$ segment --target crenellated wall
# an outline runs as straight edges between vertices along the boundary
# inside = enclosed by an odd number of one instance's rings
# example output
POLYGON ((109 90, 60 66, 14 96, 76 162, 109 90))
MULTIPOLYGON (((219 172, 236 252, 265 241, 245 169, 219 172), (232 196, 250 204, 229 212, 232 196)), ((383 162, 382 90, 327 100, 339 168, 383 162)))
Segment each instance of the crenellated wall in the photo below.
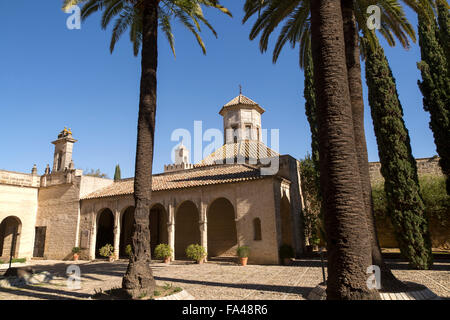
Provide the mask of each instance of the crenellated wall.
MULTIPOLYGON (((441 176, 443 175, 442 170, 439 164, 439 157, 433 157, 431 158, 420 158, 416 159, 416 162, 419 176, 428 175, 441 176)), ((376 184, 381 182, 385 179, 382 176, 380 171, 381 167, 381 162, 370 162, 369 167, 371 183, 376 184)))

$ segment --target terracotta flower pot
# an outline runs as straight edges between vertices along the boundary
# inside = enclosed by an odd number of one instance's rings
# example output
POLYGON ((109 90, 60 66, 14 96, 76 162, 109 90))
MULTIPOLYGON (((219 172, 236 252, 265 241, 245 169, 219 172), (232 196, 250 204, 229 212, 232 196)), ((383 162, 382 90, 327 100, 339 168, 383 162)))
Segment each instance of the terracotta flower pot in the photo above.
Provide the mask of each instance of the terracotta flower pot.
POLYGON ((241 257, 240 259, 240 263, 242 266, 246 266, 248 261, 248 257, 241 257))
POLYGON ((73 254, 73 259, 74 261, 78 261, 79 257, 79 254, 75 254, 77 253, 73 254))
POLYGON ((203 258, 199 260, 197 260, 197 264, 203 264, 204 262, 204 258, 203 258))
POLYGON ((284 265, 288 266, 289 265, 290 265, 292 260, 290 259, 292 258, 284 258, 283 261, 284 265))
POLYGON ((114 260, 114 256, 109 256, 109 262, 114 262, 115 258, 114 260))
POLYGON ((171 257, 165 257, 164 259, 164 263, 169 264, 171 260, 171 257))

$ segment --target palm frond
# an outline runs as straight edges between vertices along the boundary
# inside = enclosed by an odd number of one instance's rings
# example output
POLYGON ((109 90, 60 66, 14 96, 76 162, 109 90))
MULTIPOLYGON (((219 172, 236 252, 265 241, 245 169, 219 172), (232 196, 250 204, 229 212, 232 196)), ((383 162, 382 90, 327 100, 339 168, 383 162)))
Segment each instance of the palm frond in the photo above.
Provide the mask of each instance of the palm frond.
MULTIPOLYGON (((81 18, 84 19, 96 12, 102 11, 101 24, 102 29, 106 29, 111 22, 115 20, 112 30, 110 46, 110 51, 112 52, 121 36, 129 29, 130 40, 133 45, 133 51, 134 55, 138 55, 142 42, 142 31, 143 25, 142 16, 145 0, 63 0, 62 7, 64 11, 74 5, 83 5, 81 9, 81 18)), ((195 37, 204 54, 206 53, 206 47, 200 35, 202 23, 217 37, 217 33, 209 21, 205 18, 202 7, 210 7, 216 9, 229 16, 232 16, 231 12, 225 7, 220 4, 218 0, 160 0, 158 10, 158 23, 159 27, 167 39, 175 57, 175 43, 171 23, 174 18, 181 22, 195 37)))

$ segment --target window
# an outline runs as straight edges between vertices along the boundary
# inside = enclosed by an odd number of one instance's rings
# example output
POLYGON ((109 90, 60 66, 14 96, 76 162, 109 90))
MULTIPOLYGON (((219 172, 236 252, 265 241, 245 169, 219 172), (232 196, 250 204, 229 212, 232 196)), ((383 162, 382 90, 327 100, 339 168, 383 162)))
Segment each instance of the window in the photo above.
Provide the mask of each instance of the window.
POLYGON ((253 221, 254 235, 254 239, 255 241, 259 241, 262 240, 261 225, 261 220, 259 218, 255 218, 253 221))
POLYGON ((233 126, 232 129, 233 135, 233 139, 234 143, 237 143, 238 139, 238 130, 236 126, 233 126))
POLYGON ((245 128, 245 138, 246 140, 250 140, 251 138, 251 125, 246 125, 245 128))

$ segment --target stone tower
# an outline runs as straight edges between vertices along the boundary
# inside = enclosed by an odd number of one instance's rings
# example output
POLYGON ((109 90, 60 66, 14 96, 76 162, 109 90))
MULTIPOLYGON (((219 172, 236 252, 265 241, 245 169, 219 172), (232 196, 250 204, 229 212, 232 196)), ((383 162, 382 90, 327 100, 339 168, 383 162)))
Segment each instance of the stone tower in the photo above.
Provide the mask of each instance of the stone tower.
POLYGON ((164 172, 178 171, 181 170, 189 169, 193 168, 193 166, 190 162, 189 157, 189 151, 186 146, 183 145, 182 141, 181 144, 174 150, 175 156, 175 163, 173 164, 165 165, 164 168, 164 172))
POLYGON ((223 117, 224 137, 225 144, 229 144, 236 143, 247 140, 254 141, 262 141, 261 128, 261 116, 265 111, 259 104, 240 93, 238 96, 223 106, 219 113, 223 117))
POLYGON ((181 142, 180 146, 176 149, 175 150, 175 164, 177 164, 177 165, 185 163, 185 164, 189 164, 189 151, 186 146, 183 145, 183 142, 181 142))
POLYGON ((58 134, 58 139, 52 142, 55 146, 54 155, 53 166, 52 173, 60 172, 70 168, 73 169, 72 154, 73 148, 73 144, 78 140, 72 139, 72 133, 70 129, 68 131, 66 128, 58 134))

